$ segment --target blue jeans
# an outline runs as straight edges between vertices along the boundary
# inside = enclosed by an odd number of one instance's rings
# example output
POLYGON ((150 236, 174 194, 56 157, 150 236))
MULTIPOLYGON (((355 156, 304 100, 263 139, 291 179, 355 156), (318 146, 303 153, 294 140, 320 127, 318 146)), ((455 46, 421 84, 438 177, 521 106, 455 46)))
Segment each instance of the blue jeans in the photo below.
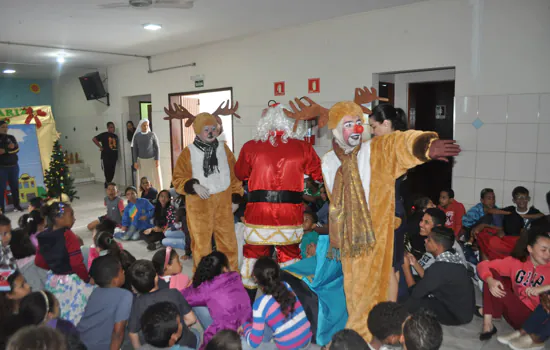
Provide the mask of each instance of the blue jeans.
POLYGON ((206 330, 213 322, 213 320, 211 316, 207 307, 203 306, 198 306, 192 308, 197 318, 203 329, 204 330, 206 330))
POLYGON ((139 236, 140 231, 134 226, 129 226, 126 232, 119 232, 114 235, 115 240, 116 239, 120 239, 126 241, 131 240, 136 241, 140 239, 140 234, 139 236))
POLYGON ((19 207, 20 206, 19 187, 19 172, 20 170, 18 165, 10 167, 0 167, 0 207, 5 214, 5 209, 4 194, 7 188, 6 184, 10 184, 9 185, 14 206, 19 207))
POLYGON ((185 241, 185 236, 184 232, 180 230, 177 230, 173 231, 169 230, 164 233, 165 237, 162 241, 163 246, 169 246, 173 248, 185 250, 186 246, 185 241))
POLYGON ((540 304, 531 314, 525 323, 524 323, 522 328, 529 334, 534 334, 538 336, 541 342, 543 342, 550 338, 550 316, 544 309, 540 304))

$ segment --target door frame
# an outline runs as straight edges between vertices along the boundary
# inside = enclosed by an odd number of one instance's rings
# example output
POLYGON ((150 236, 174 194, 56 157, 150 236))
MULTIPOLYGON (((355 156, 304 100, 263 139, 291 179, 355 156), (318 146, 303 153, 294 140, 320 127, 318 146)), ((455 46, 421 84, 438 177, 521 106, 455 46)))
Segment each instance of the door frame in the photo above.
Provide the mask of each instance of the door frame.
MULTIPOLYGON (((175 96, 181 96, 183 97, 191 95, 198 95, 206 93, 225 91, 229 91, 231 96, 231 102, 234 103, 233 88, 231 87, 220 88, 203 90, 198 90, 182 92, 170 93, 168 95, 168 106, 170 106, 171 98, 175 96)), ((172 131, 172 125, 173 124, 169 123, 169 127, 171 158, 172 171, 173 171, 175 163, 177 160, 173 159, 172 146, 173 148, 171 135, 172 131)), ((232 132, 232 142, 234 146, 234 122, 231 126, 232 132)))
MULTIPOLYGON (((141 119, 142 121, 142 112, 141 105, 144 104, 151 104, 152 107, 152 102, 150 101, 139 101, 140 121, 141 119)), ((149 128, 150 126, 151 131, 153 131, 152 117, 151 113, 149 113, 148 118, 149 124, 149 128)))

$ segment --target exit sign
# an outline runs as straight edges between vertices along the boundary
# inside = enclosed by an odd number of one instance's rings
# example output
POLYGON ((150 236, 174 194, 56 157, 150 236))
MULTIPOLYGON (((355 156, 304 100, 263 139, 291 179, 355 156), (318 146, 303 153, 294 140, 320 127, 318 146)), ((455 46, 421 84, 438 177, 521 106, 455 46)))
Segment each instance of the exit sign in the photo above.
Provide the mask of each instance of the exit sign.
POLYGON ((200 79, 202 80, 196 80, 195 83, 195 88, 200 88, 204 87, 204 80, 200 79))

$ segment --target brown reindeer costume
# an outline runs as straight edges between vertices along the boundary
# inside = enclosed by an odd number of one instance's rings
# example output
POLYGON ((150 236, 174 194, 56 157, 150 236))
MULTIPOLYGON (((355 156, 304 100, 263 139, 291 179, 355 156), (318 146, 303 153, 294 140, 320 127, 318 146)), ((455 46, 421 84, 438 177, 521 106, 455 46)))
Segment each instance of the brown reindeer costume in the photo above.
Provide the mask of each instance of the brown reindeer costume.
POLYGON ((218 250, 227 255, 232 270, 236 271, 238 267, 238 253, 232 206, 232 196, 243 196, 242 182, 234 176, 234 168, 236 161, 234 155, 224 142, 220 144, 216 138, 223 132, 220 115, 233 115, 240 118, 236 113, 238 102, 232 109, 228 100, 227 105, 223 108, 224 102, 213 114, 201 113, 195 116, 180 105, 174 104, 175 109, 164 109, 167 115, 166 120, 175 119, 187 119, 185 127, 193 126, 196 136, 195 141, 183 150, 178 159, 173 172, 172 182, 177 192, 186 195, 187 221, 191 238, 191 244, 195 269, 203 257, 211 253, 212 234, 214 236, 218 250))

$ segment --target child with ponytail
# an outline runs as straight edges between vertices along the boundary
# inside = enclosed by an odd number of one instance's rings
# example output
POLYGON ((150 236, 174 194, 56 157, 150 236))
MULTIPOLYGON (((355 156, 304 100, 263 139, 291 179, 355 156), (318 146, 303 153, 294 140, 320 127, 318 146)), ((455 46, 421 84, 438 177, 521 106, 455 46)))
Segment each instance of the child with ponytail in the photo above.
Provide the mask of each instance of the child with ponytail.
POLYGON ((252 274, 263 294, 263 295, 254 302, 253 311, 254 323, 246 323, 243 328, 243 349, 248 349, 261 347, 261 349, 304 349, 309 346, 312 336, 310 323, 300 302, 289 285, 281 281, 279 264, 267 257, 261 257, 255 263, 252 274), (270 342, 272 336, 275 343, 270 342))
POLYGON ((45 220, 42 216, 39 210, 32 210, 29 214, 25 214, 21 216, 18 222, 19 226, 29 237, 33 245, 38 249, 38 244, 37 235, 45 229, 45 220))
POLYGON ((216 251, 202 258, 193 277, 192 286, 182 291, 183 296, 192 307, 205 331, 203 344, 201 349, 205 348, 206 344, 220 331, 226 329, 236 331, 246 323, 252 321, 252 311, 249 298, 238 272, 230 272, 228 258, 221 252, 216 251))
POLYGON ((93 240, 94 242, 90 249, 87 262, 87 269, 90 270, 92 263, 97 257, 109 254, 109 253, 116 256, 120 258, 121 252, 123 248, 122 244, 114 239, 113 233, 105 231, 101 231, 94 235, 93 240))
POLYGON ((39 247, 35 259, 35 265, 48 271, 45 289, 53 294, 59 300, 61 317, 76 324, 80 320, 89 297, 93 289, 91 285, 87 284, 89 277, 81 252, 79 239, 71 229, 75 221, 74 212, 69 204, 61 202, 55 202, 43 208, 42 214, 46 219, 47 229, 38 235, 39 247))
POLYGON ((152 259, 152 262, 158 277, 168 284, 170 288, 181 290, 185 289, 189 284, 189 277, 182 273, 182 267, 180 262, 178 253, 170 247, 169 247, 158 250, 154 255, 152 259))

